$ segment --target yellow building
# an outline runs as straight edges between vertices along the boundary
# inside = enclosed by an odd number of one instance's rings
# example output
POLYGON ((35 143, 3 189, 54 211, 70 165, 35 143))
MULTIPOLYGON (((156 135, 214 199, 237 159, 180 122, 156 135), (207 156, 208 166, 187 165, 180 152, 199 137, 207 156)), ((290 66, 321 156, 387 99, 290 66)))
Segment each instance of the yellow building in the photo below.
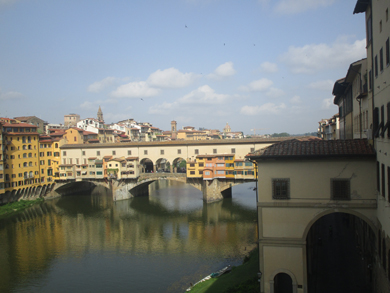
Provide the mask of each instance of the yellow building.
POLYGON ((60 150, 60 145, 59 140, 53 138, 49 136, 44 135, 39 137, 39 157, 40 181, 42 184, 49 183, 53 183, 55 179, 59 179, 60 150))
POLYGON ((40 185, 39 160, 39 135, 37 131, 37 126, 24 123, 3 123, 3 136, 4 150, 3 154, 4 174, 4 192, 23 189, 28 189, 32 187, 36 187, 40 185))

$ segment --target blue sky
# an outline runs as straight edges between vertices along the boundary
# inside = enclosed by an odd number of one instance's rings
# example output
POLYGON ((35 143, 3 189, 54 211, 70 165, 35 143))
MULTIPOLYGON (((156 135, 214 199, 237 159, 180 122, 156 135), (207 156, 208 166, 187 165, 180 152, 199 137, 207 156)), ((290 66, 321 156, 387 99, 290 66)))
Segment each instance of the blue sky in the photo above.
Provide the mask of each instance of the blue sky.
POLYGON ((106 124, 133 117, 137 121, 148 122, 163 130, 169 130, 171 121, 176 120, 179 128, 190 126, 222 130, 228 121, 233 131, 242 131, 246 134, 253 133, 252 129, 260 129, 256 133, 288 132, 294 134, 315 131, 321 118, 329 118, 339 111, 333 103, 332 88, 335 81, 345 76, 350 63, 365 57, 365 37, 364 14, 352 15, 357 0, 134 0, 130 1, 86 0, 0 0, 0 116, 9 117, 34 115, 51 123, 63 123, 63 116, 75 112, 83 118, 95 117, 100 104, 106 124))

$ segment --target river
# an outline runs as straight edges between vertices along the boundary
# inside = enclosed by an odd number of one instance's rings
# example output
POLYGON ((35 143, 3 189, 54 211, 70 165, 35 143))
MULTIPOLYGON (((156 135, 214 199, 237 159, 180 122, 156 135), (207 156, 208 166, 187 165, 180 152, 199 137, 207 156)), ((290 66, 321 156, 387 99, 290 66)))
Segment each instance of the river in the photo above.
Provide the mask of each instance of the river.
POLYGON ((201 191, 182 183, 163 180, 152 183, 149 188, 150 197, 139 197, 116 202, 104 190, 96 188, 91 194, 68 196, 46 201, 11 216, 0 218, 0 292, 183 292, 193 283, 228 264, 239 265, 248 251, 255 246, 256 236, 256 215, 254 183, 240 185, 233 188, 232 198, 209 204, 203 203, 201 191))

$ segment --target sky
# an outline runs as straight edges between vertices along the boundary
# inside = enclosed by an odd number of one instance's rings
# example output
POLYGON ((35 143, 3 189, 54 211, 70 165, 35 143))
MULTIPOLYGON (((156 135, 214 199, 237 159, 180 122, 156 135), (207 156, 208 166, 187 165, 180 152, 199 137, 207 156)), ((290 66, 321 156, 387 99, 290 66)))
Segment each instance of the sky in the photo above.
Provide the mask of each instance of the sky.
POLYGON ((100 0, 0 0, 0 117, 36 116, 50 123, 64 123, 64 116, 74 112, 82 118, 96 118, 99 105, 103 112, 105 124, 132 118, 139 122, 148 122, 163 130, 170 130, 171 121, 176 120, 178 129, 186 126, 223 130, 227 122, 233 131, 241 131, 245 134, 287 133, 298 134, 317 131, 318 123, 322 118, 330 118, 339 111, 333 103, 332 88, 336 80, 345 77, 350 64, 366 56, 364 14, 352 14, 357 0, 100 0))

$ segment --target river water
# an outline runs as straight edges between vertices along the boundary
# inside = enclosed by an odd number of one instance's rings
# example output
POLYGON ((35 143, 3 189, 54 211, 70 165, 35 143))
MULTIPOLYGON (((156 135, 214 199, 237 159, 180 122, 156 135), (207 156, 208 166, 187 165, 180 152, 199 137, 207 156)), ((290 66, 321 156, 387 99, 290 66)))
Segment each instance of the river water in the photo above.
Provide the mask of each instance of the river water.
POLYGON ((113 202, 111 197, 103 190, 95 189, 91 194, 68 196, 46 201, 16 214, 0 219, 0 292, 183 292, 193 283, 228 264, 239 265, 249 250, 255 246, 256 236, 256 213, 254 184, 245 184, 234 187, 232 198, 209 204, 203 204, 202 193, 193 187, 177 182, 165 181, 156 182, 150 185, 150 197, 138 197, 123 201, 113 202))

